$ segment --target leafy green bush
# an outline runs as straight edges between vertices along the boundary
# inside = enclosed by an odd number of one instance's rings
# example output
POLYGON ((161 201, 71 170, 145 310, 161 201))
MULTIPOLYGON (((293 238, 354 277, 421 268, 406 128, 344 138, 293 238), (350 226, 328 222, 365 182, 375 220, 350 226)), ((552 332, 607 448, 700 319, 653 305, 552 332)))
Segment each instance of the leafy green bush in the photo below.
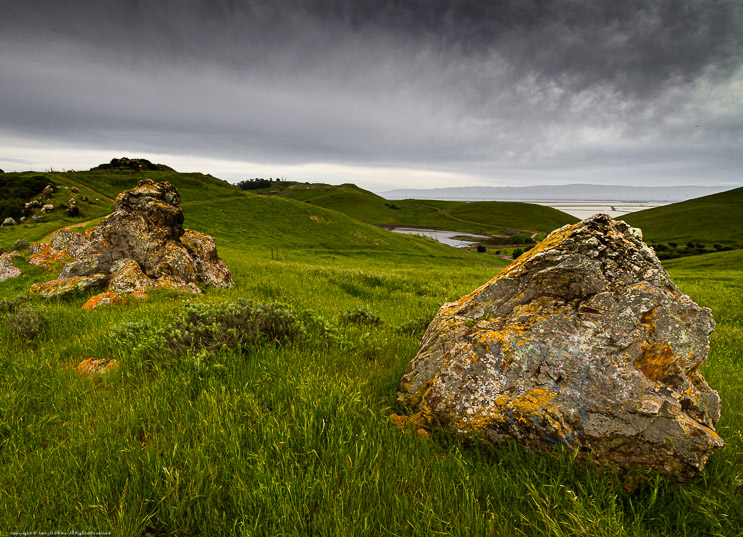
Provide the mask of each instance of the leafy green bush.
POLYGON ((9 175, 0 179, 0 223, 6 218, 11 217, 17 220, 23 215, 24 203, 42 192, 45 186, 51 183, 47 177, 39 175, 29 177, 27 176, 9 175))
POLYGON ((340 319, 341 323, 347 325, 351 324, 364 325, 382 325, 382 319, 367 306, 358 306, 345 311, 341 314, 340 319))
POLYGON ((0 200, 0 223, 9 217, 18 220, 23 214, 23 207, 22 202, 18 199, 13 198, 11 199, 6 199, 0 200))

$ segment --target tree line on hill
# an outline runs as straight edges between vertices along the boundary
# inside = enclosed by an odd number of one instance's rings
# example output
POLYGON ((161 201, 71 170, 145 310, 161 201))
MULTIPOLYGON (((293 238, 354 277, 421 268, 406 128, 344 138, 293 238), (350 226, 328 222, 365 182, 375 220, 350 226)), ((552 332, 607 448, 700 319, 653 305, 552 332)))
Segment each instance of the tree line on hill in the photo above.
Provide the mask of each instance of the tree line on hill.
POLYGON ((275 184, 280 184, 285 186, 289 186, 299 183, 296 181, 288 181, 277 178, 275 179, 271 178, 267 179, 263 178, 253 178, 251 179, 243 180, 234 184, 242 190, 255 190, 272 187, 275 184))

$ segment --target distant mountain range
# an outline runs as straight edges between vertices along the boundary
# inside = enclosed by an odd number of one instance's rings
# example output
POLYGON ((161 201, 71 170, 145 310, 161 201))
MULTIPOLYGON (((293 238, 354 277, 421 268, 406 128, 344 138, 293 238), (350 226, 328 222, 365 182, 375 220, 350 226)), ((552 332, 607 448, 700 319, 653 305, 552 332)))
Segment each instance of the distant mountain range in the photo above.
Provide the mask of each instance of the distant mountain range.
POLYGON ((489 200, 494 201, 604 201, 627 202, 677 202, 717 193, 734 188, 730 187, 689 185, 679 186, 638 187, 617 185, 570 184, 517 187, 459 187, 424 189, 398 189, 377 193, 387 199, 427 199, 473 201, 489 200))

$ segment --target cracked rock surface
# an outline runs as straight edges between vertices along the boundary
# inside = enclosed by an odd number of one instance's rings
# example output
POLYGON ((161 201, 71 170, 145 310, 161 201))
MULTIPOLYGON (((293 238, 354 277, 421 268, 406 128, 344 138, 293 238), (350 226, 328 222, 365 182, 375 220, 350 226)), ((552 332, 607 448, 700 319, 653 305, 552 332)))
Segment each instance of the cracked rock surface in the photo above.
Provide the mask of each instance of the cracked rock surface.
POLYGON ((116 197, 113 212, 94 228, 83 233, 78 233, 62 230, 55 234, 49 246, 33 245, 30 263, 49 266, 55 262, 66 261, 58 280, 32 286, 30 292, 48 298, 96 287, 106 287, 108 292, 131 293, 160 288, 199 293, 198 282, 217 287, 231 287, 233 283, 230 271, 218 255, 213 237, 183 228, 184 218, 177 189, 167 181, 157 183, 145 178, 134 188, 123 192, 116 197))
POLYGON ((720 399, 698 370, 707 357, 714 321, 709 309, 700 307, 675 286, 653 252, 642 240, 641 232, 605 215, 597 215, 576 224, 558 229, 483 286, 456 302, 444 304, 427 330, 416 358, 407 366, 398 389, 398 400, 430 428, 441 427, 460 435, 482 438, 495 443, 510 437, 531 448, 540 449, 563 446, 586 457, 624 467, 638 466, 687 478, 701 470, 712 453, 724 444, 713 428, 720 416, 720 399))

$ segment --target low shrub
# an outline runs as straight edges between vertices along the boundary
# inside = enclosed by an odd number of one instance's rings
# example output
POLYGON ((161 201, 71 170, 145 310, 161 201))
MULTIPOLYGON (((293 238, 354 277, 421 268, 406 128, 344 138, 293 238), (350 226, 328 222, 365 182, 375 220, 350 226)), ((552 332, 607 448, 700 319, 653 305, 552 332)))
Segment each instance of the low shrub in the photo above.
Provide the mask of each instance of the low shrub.
POLYGON ((340 317, 341 324, 350 325, 348 324, 367 325, 371 325, 373 326, 382 324, 382 319, 367 306, 358 306, 343 312, 340 317))
POLYGON ((143 322, 131 322, 118 325, 112 332, 112 337, 122 343, 127 343, 140 353, 151 354, 163 351, 181 357, 191 351, 212 351, 226 348, 243 349, 251 345, 267 343, 281 344, 302 339, 304 335, 304 329, 299 319, 290 306, 276 303, 257 303, 245 300, 233 302, 211 303, 187 303, 182 313, 166 326, 158 328, 143 322))
POLYGON ((33 306, 23 299, 0 300, 0 313, 4 313, 4 321, 14 338, 30 341, 37 337, 43 328, 43 321, 33 306))

